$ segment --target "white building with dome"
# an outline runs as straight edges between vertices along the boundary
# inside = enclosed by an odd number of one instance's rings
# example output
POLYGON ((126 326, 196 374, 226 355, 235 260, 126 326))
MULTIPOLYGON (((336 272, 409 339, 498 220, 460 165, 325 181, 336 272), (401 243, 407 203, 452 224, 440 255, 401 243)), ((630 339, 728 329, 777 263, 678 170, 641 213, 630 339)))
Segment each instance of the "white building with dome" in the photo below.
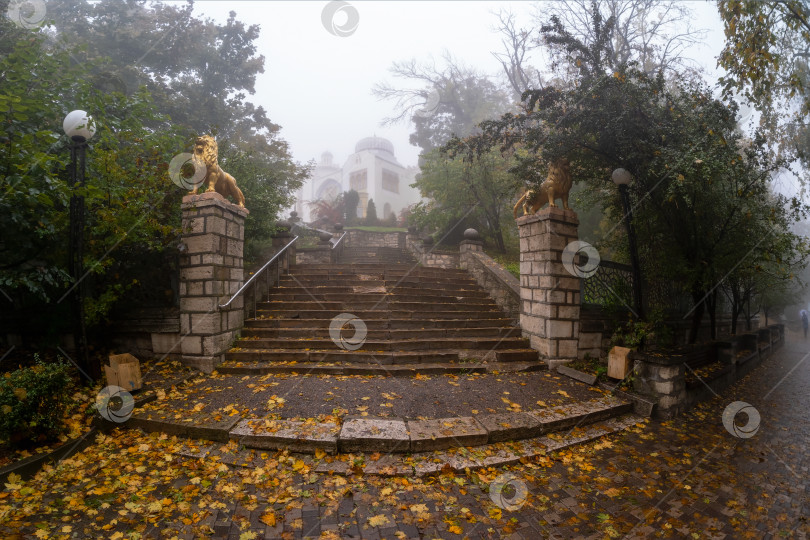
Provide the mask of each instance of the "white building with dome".
POLYGON ((416 188, 410 187, 418 171, 417 167, 406 167, 399 163, 395 156, 393 144, 385 138, 373 136, 359 140, 356 145, 354 153, 349 156, 341 167, 334 163, 334 156, 328 151, 322 154, 321 159, 299 191, 294 208, 305 222, 313 221, 311 202, 322 200, 332 200, 341 193, 353 189, 359 193, 358 217, 365 217, 368 201, 373 198, 379 219, 386 219, 392 213, 398 218, 401 210, 421 200, 421 196, 416 188))

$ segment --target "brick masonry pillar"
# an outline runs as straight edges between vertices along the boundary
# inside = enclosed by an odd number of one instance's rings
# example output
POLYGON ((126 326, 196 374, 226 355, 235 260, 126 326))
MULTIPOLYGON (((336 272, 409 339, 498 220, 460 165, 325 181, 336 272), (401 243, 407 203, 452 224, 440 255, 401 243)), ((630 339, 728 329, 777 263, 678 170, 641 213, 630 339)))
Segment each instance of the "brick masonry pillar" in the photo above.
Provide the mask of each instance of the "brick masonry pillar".
POLYGON ((181 362, 210 374, 224 359, 224 355, 244 323, 243 298, 237 298, 228 309, 219 309, 219 305, 227 302, 243 283, 244 275, 243 263, 244 223, 248 211, 226 200, 219 194, 213 192, 187 196, 182 199, 182 243, 187 247, 180 258, 180 320, 181 362))
POLYGON ((520 295, 521 299, 520 322, 523 335, 529 339, 532 348, 536 349, 552 369, 561 364, 578 359, 577 355, 580 321, 580 278, 566 270, 562 260, 563 251, 568 244, 578 239, 578 217, 572 210, 546 207, 535 214, 518 218, 520 249, 520 295))

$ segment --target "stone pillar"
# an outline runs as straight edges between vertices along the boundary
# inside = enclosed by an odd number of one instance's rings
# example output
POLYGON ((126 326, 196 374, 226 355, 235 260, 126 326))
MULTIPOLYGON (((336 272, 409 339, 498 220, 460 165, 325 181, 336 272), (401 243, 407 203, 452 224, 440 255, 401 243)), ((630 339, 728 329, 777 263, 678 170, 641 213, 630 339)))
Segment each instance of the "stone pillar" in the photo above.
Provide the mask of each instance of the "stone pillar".
MULTIPOLYGON (((291 231, 293 223, 284 220, 276 222, 276 232, 271 236, 273 248, 276 252, 288 244, 294 235, 291 231)), ((294 243, 288 250, 288 265, 295 264, 295 252, 296 246, 294 243)))
POLYGON ((181 362, 210 374, 224 359, 224 354, 242 327, 244 319, 243 298, 237 298, 228 309, 219 309, 219 305, 227 302, 243 283, 244 275, 243 265, 244 221, 248 214, 247 210, 231 203, 215 192, 184 196, 182 203, 182 242, 185 246, 185 251, 180 258, 180 320, 181 362))
POLYGON ((466 254, 470 252, 483 252, 483 243, 481 240, 480 234, 474 229, 467 229, 464 233, 464 240, 461 241, 459 245, 460 263, 460 267, 464 269, 464 259, 466 254))
POLYGON ((577 359, 580 311, 580 278, 566 270, 562 260, 562 252, 568 244, 577 240, 578 219, 574 211, 547 207, 534 214, 518 218, 520 249, 520 288, 521 304, 520 323, 524 337, 528 338, 532 347, 538 351, 552 369, 561 364, 577 359))

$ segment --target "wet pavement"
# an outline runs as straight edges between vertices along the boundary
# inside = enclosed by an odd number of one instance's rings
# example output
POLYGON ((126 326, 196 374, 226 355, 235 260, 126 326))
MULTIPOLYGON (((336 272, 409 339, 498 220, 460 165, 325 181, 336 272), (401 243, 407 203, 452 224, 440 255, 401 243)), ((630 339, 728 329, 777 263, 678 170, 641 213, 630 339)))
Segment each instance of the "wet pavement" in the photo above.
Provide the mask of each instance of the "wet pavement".
POLYGON ((242 539, 323 537, 336 538, 807 538, 810 532, 808 495, 810 424, 810 342, 791 334, 785 346, 734 386, 678 418, 666 422, 650 421, 644 426, 512 466, 428 477, 379 477, 363 474, 364 463, 381 456, 340 456, 354 465, 354 476, 318 474, 298 455, 268 452, 258 468, 227 465, 226 453, 239 450, 224 444, 219 454, 201 459, 177 455, 181 441, 131 430, 115 430, 85 451, 26 482, 10 480, 0 494, 0 538, 226 538, 242 539), (723 424, 723 411, 741 409, 728 429, 723 424))

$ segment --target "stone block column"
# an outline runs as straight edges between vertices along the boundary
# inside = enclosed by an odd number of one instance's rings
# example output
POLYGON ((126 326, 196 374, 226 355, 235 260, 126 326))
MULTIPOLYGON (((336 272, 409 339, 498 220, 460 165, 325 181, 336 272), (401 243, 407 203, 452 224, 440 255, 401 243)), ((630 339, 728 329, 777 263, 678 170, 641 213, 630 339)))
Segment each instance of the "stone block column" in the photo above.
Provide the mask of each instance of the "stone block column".
POLYGON ((538 351, 552 369, 561 364, 577 359, 580 320, 580 278, 567 270, 563 264, 562 253, 568 244, 578 239, 578 219, 574 211, 547 207, 534 214, 518 218, 520 250, 520 295, 521 299, 520 322, 523 335, 529 339, 532 347, 538 351))
POLYGON ((243 298, 237 298, 228 309, 219 309, 219 305, 227 302, 243 283, 244 275, 243 263, 244 223, 248 211, 226 200, 215 192, 187 196, 182 199, 182 242, 185 246, 185 251, 180 258, 180 283, 179 287, 181 358, 182 363, 209 373, 223 361, 225 354, 244 323, 243 298))

